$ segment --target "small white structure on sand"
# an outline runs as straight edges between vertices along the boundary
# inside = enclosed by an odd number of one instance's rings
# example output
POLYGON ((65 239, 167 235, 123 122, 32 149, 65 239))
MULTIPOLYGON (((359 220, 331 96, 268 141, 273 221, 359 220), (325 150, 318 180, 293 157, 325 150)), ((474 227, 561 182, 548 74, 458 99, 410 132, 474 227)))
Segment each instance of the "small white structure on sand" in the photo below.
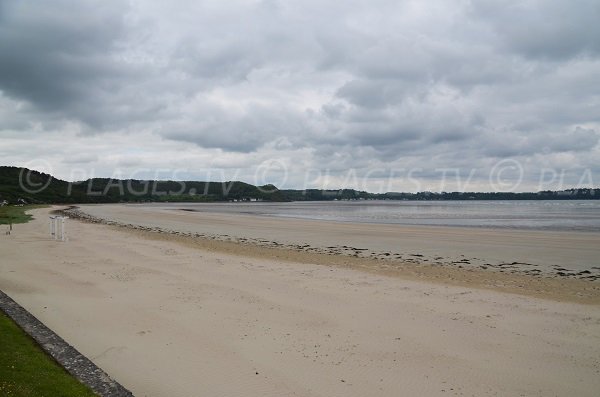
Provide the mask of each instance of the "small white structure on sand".
POLYGON ((50 216, 50 233, 52 237, 56 240, 65 241, 67 240, 66 235, 65 225, 65 221, 69 217, 59 216, 50 216))

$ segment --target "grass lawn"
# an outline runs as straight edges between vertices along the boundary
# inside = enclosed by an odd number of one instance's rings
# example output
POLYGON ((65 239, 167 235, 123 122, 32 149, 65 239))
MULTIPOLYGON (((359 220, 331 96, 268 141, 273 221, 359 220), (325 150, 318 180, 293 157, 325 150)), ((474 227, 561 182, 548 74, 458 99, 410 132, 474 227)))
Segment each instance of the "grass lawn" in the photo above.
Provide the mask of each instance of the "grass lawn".
POLYGON ((11 224, 26 223, 33 218, 30 214, 25 214, 25 211, 37 208, 45 207, 42 205, 33 205, 19 206, 8 205, 0 207, 0 224, 11 224))
POLYGON ((0 396, 31 397, 35 396, 44 397, 96 396, 92 391, 69 374, 50 357, 8 317, 0 311, 0 396))

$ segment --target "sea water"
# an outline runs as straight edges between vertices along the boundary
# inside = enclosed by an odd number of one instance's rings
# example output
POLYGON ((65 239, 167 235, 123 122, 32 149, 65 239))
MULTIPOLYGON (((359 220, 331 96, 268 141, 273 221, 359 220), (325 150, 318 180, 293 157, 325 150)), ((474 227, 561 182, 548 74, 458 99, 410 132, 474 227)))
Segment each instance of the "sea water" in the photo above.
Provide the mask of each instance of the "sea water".
POLYGON ((257 215, 262 216, 285 217, 343 222, 418 225, 476 227, 566 231, 566 230, 587 231, 600 231, 600 200, 544 200, 536 201, 513 200, 509 201, 343 201, 272 203, 267 202, 235 203, 187 203, 147 204, 151 206, 168 209, 185 209, 202 212, 257 215))

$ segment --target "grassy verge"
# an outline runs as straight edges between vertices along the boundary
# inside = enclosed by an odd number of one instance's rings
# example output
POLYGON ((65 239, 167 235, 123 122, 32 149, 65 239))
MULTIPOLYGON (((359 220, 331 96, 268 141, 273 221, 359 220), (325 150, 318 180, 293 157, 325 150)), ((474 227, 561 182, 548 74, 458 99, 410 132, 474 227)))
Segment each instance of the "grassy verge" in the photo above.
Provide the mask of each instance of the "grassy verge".
POLYGON ((0 224, 11 224, 26 223, 32 219, 32 215, 24 213, 28 210, 44 207, 43 205, 11 206, 6 206, 0 207, 0 224))
POLYGON ((76 397, 96 396, 92 391, 69 374, 50 357, 8 317, 0 311, 0 396, 23 397, 43 396, 52 397, 56 396, 69 397, 76 397))

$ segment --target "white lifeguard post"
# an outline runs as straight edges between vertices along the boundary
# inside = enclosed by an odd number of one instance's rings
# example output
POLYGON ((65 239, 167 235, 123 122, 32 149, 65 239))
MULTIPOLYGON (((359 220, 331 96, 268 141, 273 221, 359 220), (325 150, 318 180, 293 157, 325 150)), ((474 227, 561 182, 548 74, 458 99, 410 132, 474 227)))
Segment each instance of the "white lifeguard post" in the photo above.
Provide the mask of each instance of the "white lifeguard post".
POLYGON ((54 240, 67 241, 66 234, 65 225, 65 221, 69 217, 61 216, 50 216, 50 233, 54 240))

